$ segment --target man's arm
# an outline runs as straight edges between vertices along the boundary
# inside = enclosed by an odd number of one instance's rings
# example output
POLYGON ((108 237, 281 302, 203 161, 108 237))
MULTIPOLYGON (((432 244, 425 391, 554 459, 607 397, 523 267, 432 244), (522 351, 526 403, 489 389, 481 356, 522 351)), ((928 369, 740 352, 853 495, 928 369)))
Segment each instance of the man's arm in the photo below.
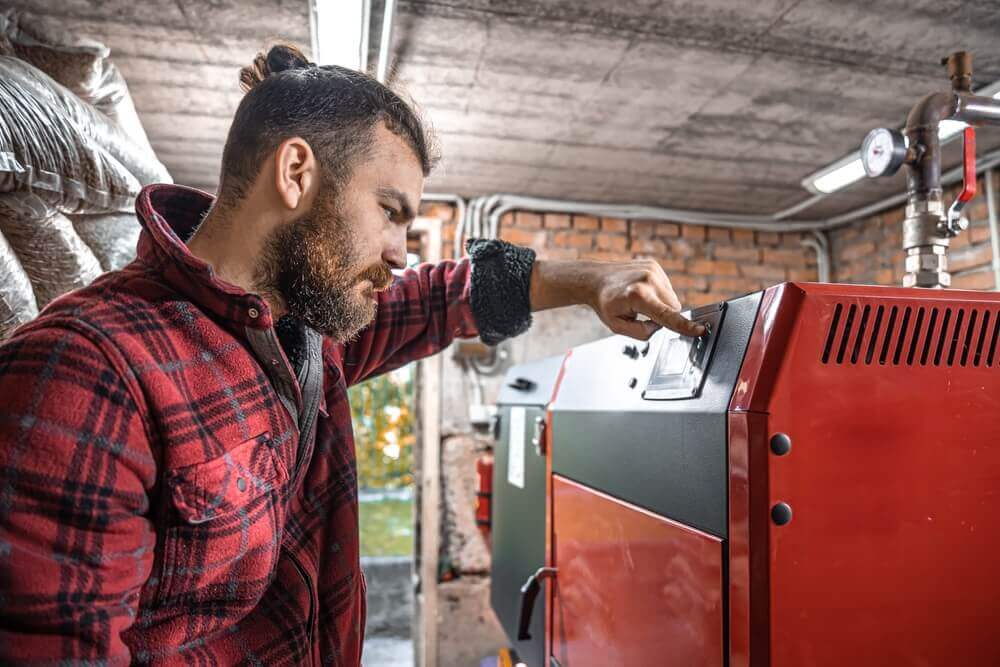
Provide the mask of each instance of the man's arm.
POLYGON ((150 571, 156 535, 145 517, 149 501, 146 493, 156 472, 144 426, 123 374, 88 337, 70 329, 50 326, 30 328, 0 346, 0 664, 22 664, 34 662, 129 664, 130 654, 120 635, 134 622, 141 588, 150 571))
POLYGON ((405 271, 388 290, 378 294, 378 303, 375 320, 362 331, 357 339, 343 346, 343 368, 347 384, 351 385, 402 366, 411 361, 431 355, 450 344, 454 338, 475 336, 478 331, 470 305, 470 281, 472 266, 467 258, 459 262, 447 261, 436 264, 423 264, 405 271))
POLYGON ((390 289, 380 295, 376 320, 360 334, 358 340, 344 346, 344 371, 349 385, 439 351, 457 337, 479 336, 490 345, 528 330, 532 311, 577 304, 589 305, 612 331, 644 340, 662 325, 689 335, 700 335, 704 329, 679 315, 681 307, 665 273, 656 261, 605 262, 536 260, 534 251, 497 240, 473 240, 467 243, 470 259, 456 263, 449 261, 408 270, 390 289), (639 314, 648 317, 650 321, 638 321, 639 314))
POLYGON ((662 326, 690 336, 701 336, 704 332, 704 326, 694 323, 680 315, 681 305, 662 267, 655 260, 638 260, 621 262, 571 261, 555 261, 537 260, 534 265, 531 281, 530 298, 533 311, 584 303, 590 307, 613 332, 644 340, 662 326), (648 320, 636 319, 644 315, 648 320))
POLYGON ((345 345, 343 365, 346 380, 349 385, 435 353, 448 345, 456 338, 479 336, 490 345, 526 331, 531 322, 529 288, 535 255, 532 250, 500 241, 474 239, 467 242, 469 257, 458 262, 445 261, 435 265, 427 264, 405 271, 388 290, 380 294, 375 321, 362 332, 357 340, 345 345))

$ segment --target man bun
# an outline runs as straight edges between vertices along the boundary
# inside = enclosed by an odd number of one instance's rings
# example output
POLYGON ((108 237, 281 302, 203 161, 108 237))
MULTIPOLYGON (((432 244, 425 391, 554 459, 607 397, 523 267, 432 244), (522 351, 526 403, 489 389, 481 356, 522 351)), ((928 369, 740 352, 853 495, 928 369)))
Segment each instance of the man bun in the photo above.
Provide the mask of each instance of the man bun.
POLYGON ((305 69, 313 65, 297 47, 289 44, 276 44, 270 48, 267 53, 259 52, 255 57, 252 65, 241 68, 239 77, 240 86, 244 93, 248 92, 270 75, 289 70, 298 69, 305 69))

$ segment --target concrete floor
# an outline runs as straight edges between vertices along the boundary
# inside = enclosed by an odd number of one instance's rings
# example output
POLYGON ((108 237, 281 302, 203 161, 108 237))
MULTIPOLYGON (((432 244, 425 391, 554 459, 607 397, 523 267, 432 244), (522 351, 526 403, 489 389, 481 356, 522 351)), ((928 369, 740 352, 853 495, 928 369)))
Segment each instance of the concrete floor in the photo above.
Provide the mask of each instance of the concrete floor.
POLYGON ((363 659, 363 667, 414 667, 414 649, 412 640, 408 638, 382 637, 372 637, 367 639, 364 646, 363 659))

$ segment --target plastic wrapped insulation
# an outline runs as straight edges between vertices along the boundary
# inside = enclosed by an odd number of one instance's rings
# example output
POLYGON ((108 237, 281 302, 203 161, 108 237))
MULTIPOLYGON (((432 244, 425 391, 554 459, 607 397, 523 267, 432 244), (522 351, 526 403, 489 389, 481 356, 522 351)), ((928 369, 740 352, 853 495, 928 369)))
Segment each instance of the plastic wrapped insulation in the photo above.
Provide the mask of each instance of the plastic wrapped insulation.
POLYGON ((138 181, 123 165, 100 146, 80 133, 77 124, 60 109, 36 94, 26 81, 30 78, 37 83, 37 79, 26 75, 31 66, 16 59, 0 57, 0 192, 19 190, 43 190, 54 195, 45 198, 67 212, 100 212, 133 210, 135 198, 141 187, 138 181))
POLYGON ((84 215, 69 216, 74 228, 80 237, 93 252, 105 271, 118 270, 135 259, 137 245, 141 227, 134 214, 120 214, 84 215))
POLYGON ((155 154, 141 123, 125 80, 115 65, 106 59, 103 63, 103 71, 97 86, 92 90, 80 96, 113 121, 139 146, 151 155, 155 154))
POLYGON ((4 55, 13 55, 32 64, 75 93, 85 95, 100 84, 103 64, 110 52, 104 44, 75 34, 65 29, 57 19, 11 8, 0 12, 0 37, 4 43, 4 55))
POLYGON ((42 307, 62 294, 88 284, 102 273, 101 267, 94 254, 78 235, 69 219, 54 208, 39 195, 27 192, 0 193, 0 231, 6 238, 32 284, 38 307, 42 307))
POLYGON ((152 153, 136 144, 116 123, 40 70, 19 59, 0 56, 0 78, 22 89, 23 93, 34 97, 52 115, 59 115, 67 119, 76 129, 77 134, 102 147, 123 165, 143 185, 154 183, 172 182, 168 172, 152 153))
POLYGON ((78 35, 66 30, 55 19, 15 9, 0 11, 0 55, 12 55, 28 62, 57 81, 119 125, 129 138, 150 155, 154 153, 139 119, 124 79, 114 64, 107 59, 110 51, 104 44, 78 35))
POLYGON ((32 286, 20 262, 4 236, 0 233, 0 340, 8 337, 16 327, 37 317, 38 310, 32 286))

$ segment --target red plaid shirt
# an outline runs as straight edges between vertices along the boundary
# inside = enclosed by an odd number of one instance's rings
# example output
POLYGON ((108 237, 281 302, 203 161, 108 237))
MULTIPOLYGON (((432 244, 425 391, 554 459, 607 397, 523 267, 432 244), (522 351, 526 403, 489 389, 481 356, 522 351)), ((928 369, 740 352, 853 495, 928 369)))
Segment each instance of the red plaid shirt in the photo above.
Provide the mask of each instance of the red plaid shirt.
POLYGON ((0 663, 230 663, 359 665, 365 618, 365 583, 359 567, 357 482, 347 386, 438 351, 455 337, 477 334, 469 302, 470 266, 467 260, 411 269, 380 297, 376 321, 348 346, 322 341, 323 388, 313 443, 300 451, 298 421, 289 406, 301 408, 302 394, 275 334, 265 301, 217 279, 208 265, 190 254, 183 243, 212 202, 208 194, 174 185, 146 187, 136 205, 143 227, 136 262, 54 302, 0 346, 0 663))

